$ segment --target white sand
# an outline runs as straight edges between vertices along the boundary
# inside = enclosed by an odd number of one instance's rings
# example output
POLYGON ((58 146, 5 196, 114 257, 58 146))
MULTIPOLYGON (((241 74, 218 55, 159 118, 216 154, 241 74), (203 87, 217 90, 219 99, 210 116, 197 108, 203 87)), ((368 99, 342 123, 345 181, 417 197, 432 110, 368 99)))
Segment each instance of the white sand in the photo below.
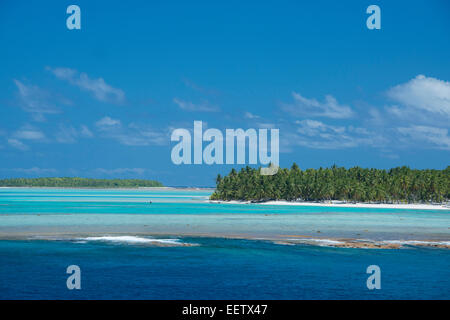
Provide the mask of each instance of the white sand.
MULTIPOLYGON (((448 206, 437 204, 399 204, 357 203, 352 203, 340 201, 332 201, 328 203, 322 202, 296 202, 284 201, 278 200, 280 201, 271 201, 256 203, 263 205, 277 205, 300 206, 330 207, 366 208, 377 208, 400 209, 407 209, 430 210, 450 210, 450 206, 448 206)), ((251 201, 223 201, 209 200, 209 202, 214 203, 239 204, 251 204, 251 201)))

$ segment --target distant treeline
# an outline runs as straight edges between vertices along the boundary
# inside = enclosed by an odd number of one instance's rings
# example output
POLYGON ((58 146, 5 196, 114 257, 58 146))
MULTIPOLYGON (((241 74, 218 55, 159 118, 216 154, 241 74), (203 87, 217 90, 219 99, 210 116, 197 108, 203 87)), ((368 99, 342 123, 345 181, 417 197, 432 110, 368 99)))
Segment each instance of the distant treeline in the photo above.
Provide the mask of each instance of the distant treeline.
POLYGON ((0 186, 3 187, 69 187, 104 188, 124 188, 147 187, 160 187, 164 186, 160 182, 151 180, 129 179, 96 179, 72 177, 56 177, 52 178, 16 178, 0 180, 0 186))
POLYGON ((281 169, 273 176, 260 175, 260 169, 254 169, 249 167, 243 168, 238 172, 234 169, 226 176, 222 177, 218 175, 216 179, 216 190, 211 196, 211 200, 253 200, 257 201, 278 200, 294 200, 313 201, 336 200, 364 202, 378 202, 387 203, 398 202, 417 203, 442 202, 450 200, 450 166, 443 170, 415 170, 405 166, 386 170, 355 167, 348 169, 341 167, 337 167, 302 170, 294 163, 290 169, 281 169))

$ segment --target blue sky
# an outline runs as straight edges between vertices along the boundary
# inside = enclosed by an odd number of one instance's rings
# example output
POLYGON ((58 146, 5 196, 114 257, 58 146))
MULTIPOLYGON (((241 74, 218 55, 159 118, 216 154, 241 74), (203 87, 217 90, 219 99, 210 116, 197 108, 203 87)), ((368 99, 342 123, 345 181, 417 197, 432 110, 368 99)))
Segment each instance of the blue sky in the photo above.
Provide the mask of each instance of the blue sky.
POLYGON ((450 3, 446 1, 244 1, 36 1, 4 1, 0 5, 0 177, 73 176, 108 178, 150 178, 159 180, 167 185, 212 186, 217 173, 227 173, 231 165, 173 165, 170 155, 174 143, 169 140, 173 128, 193 129, 193 120, 200 120, 210 128, 276 128, 280 130, 280 164, 284 167, 296 162, 303 168, 337 165, 385 168, 406 165, 416 168, 444 168, 450 164, 450 3), (81 30, 68 30, 66 9, 71 3, 81 7, 81 30), (381 7, 381 30, 368 30, 366 9, 371 3, 381 7))

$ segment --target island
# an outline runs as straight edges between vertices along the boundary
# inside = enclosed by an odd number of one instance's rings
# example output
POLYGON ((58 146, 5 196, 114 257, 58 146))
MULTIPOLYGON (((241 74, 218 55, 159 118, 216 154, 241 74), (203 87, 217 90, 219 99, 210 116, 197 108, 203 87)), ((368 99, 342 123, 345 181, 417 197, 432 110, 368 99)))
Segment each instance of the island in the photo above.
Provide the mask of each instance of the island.
POLYGON ((0 180, 0 187, 40 187, 75 188, 128 188, 151 187, 163 187, 163 184, 157 181, 152 180, 132 179, 98 179, 74 177, 51 177, 47 178, 18 178, 4 179, 0 180))
POLYGON ((229 174, 223 177, 219 174, 216 179, 216 191, 211 195, 210 200, 263 202, 280 200, 289 201, 308 201, 312 202, 337 201, 373 203, 446 203, 450 198, 450 166, 443 170, 427 169, 422 170, 414 169, 405 166, 393 168, 388 170, 381 169, 354 167, 348 169, 334 165, 330 168, 308 169, 302 171, 295 162, 290 168, 279 169, 275 175, 269 176, 260 174, 260 169, 252 168, 248 166, 238 172, 233 168, 229 174))

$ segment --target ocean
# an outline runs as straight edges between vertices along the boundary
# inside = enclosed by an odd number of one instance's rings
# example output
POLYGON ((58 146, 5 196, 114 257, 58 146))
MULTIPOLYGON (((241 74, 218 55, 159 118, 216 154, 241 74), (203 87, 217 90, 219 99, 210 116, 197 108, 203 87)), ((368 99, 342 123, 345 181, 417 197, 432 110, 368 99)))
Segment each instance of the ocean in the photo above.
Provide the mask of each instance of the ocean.
POLYGON ((414 241, 432 241, 443 244, 449 241, 450 210, 419 210, 275 206, 251 204, 213 204, 205 201, 212 191, 206 190, 142 189, 134 190, 44 189, 2 188, 0 194, 0 299, 450 299, 450 249, 414 245, 414 241), (399 249, 377 249, 345 248, 329 246, 338 238, 364 239, 374 241, 396 241, 405 244, 399 249), (68 290, 66 268, 71 265, 79 266, 81 289, 68 290), (369 290, 366 283, 370 275, 366 271, 369 265, 379 265, 381 289, 369 290), (300 236, 309 241, 298 241, 300 236))

